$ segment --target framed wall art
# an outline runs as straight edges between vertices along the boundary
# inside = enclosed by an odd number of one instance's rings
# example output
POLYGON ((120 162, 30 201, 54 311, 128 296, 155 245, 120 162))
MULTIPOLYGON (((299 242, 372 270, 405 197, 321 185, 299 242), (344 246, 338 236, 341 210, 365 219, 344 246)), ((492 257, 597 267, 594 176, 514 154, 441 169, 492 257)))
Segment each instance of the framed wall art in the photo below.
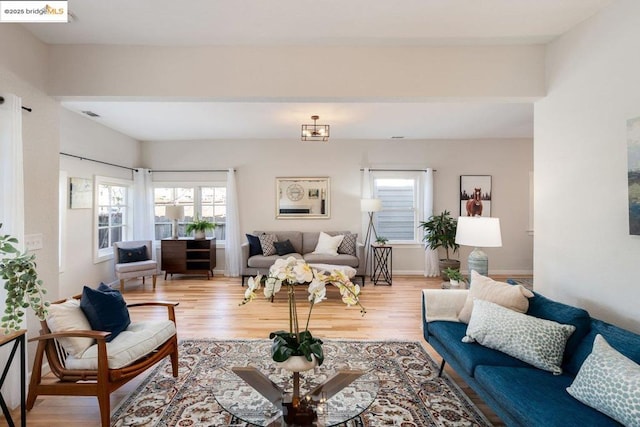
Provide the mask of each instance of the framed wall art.
POLYGON ((92 208, 93 200, 93 184, 91 179, 79 178, 69 178, 69 207, 72 209, 85 209, 92 208))
POLYGON ((491 217, 492 190, 492 179, 491 175, 460 175, 460 216, 478 216, 491 217))
POLYGON ((629 231, 630 235, 640 235, 640 116, 632 119, 627 120, 627 151, 628 167, 627 171, 628 177, 628 201, 629 231))
POLYGON ((329 177, 293 177, 291 178, 276 178, 276 219, 330 218, 329 177))

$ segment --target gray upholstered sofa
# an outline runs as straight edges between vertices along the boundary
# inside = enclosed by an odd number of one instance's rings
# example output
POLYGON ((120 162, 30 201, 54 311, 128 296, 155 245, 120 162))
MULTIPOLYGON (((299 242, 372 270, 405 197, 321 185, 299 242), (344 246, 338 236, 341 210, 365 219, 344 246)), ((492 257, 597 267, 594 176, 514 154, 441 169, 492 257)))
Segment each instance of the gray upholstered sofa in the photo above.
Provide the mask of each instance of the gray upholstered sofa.
MULTIPOLYGON (((244 285, 245 278, 261 274, 267 274, 269 269, 276 259, 292 256, 303 259, 311 264, 327 264, 344 266, 348 266, 356 269, 355 277, 360 278, 364 286, 365 269, 364 262, 364 245, 358 242, 355 245, 355 256, 344 253, 340 253, 336 256, 312 253, 315 249, 318 242, 320 232, 284 231, 254 231, 253 235, 258 236, 262 234, 273 234, 277 237, 277 241, 282 242, 289 240, 295 250, 295 253, 265 256, 261 254, 250 256, 250 247, 247 241, 242 246, 242 285, 244 285)), ((328 231, 327 234, 334 236, 340 234, 355 234, 348 232, 334 232, 328 231)))

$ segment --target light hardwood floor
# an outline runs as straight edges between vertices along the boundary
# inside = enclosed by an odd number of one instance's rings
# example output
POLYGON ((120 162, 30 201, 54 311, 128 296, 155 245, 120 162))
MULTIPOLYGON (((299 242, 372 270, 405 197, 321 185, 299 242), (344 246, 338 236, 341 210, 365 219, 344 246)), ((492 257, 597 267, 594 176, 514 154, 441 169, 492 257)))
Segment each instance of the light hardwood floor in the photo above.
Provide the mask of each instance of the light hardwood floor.
MULTIPOLYGON (((210 280, 203 277, 175 275, 173 280, 163 280, 159 277, 155 292, 149 282, 143 286, 139 280, 129 280, 125 287, 125 299, 129 302, 156 300, 176 301, 180 303, 176 310, 179 339, 198 338, 266 338, 271 330, 286 329, 288 316, 286 293, 281 291, 272 303, 260 298, 247 305, 239 306, 247 287, 241 287, 239 278, 226 278, 217 276, 210 280)), ((392 286, 374 286, 368 282, 362 291, 361 301, 368 311, 363 318, 356 307, 347 308, 341 301, 337 288, 328 287, 328 300, 314 307, 309 329, 318 337, 372 340, 389 340, 393 339, 419 341, 438 363, 441 359, 423 339, 421 313, 421 290, 425 288, 438 288, 441 284, 440 279, 415 276, 394 276, 392 286)), ((34 409, 27 414, 28 425, 32 427, 59 426, 94 426, 100 424, 97 400, 92 397, 57 397, 44 396, 37 399, 34 409)), ((446 371, 495 426, 503 425, 499 419, 447 365, 446 371)), ((113 394, 111 400, 112 410, 140 383, 141 378, 131 382, 113 394)), ((130 312, 133 319, 164 318, 166 312, 146 308, 130 312)), ((299 313, 301 320, 308 312, 308 305, 300 303, 299 313)), ((19 413, 14 410, 14 420, 19 418, 19 413)), ((301 300, 306 297, 301 293, 301 300)))

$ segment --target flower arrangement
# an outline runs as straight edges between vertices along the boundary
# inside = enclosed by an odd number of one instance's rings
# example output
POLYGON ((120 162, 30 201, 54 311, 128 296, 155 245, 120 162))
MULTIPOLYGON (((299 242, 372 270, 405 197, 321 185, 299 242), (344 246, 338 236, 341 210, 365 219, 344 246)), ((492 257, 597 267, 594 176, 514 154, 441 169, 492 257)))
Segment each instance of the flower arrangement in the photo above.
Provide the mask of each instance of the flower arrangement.
POLYGON ((335 270, 329 274, 324 274, 313 268, 303 260, 292 257, 278 259, 271 267, 268 276, 257 275, 248 280, 248 287, 241 305, 249 303, 256 298, 256 292, 264 283, 264 294, 266 298, 271 298, 282 289, 283 285, 287 288, 289 308, 289 331, 280 330, 271 333, 269 338, 273 340, 271 353, 273 360, 277 362, 283 362, 291 356, 304 356, 308 361, 312 361, 314 356, 318 365, 322 365, 324 359, 321 340, 312 336, 308 329, 309 323, 314 305, 326 299, 326 285, 330 284, 339 288, 342 300, 348 306, 359 306, 363 316, 366 311, 359 301, 360 287, 351 282, 347 275, 340 270, 335 270), (300 332, 295 297, 295 285, 309 283, 308 290, 310 305, 304 330, 300 332))

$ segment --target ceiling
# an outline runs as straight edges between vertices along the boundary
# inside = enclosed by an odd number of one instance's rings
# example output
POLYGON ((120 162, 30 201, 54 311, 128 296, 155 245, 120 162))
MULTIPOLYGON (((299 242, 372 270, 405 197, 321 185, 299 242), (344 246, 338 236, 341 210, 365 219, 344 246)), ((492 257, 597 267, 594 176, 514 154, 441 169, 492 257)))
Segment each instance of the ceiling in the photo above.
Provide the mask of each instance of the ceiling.
MULTIPOLYGON (((70 24, 23 24, 27 29, 47 44, 104 44, 172 46, 232 45, 367 45, 372 46, 514 44, 534 44, 547 43, 607 6, 613 0, 370 0, 182 0, 115 0, 103 1, 69 0, 69 7, 74 19, 70 24)), ((384 103, 335 102, 329 103, 305 102, 186 102, 166 99, 150 102, 108 101, 84 99, 65 98, 62 106, 77 112, 89 110, 102 116, 94 120, 139 140, 291 138, 299 137, 301 123, 309 123, 311 113, 320 115, 319 123, 331 125, 332 139, 388 139, 395 136, 409 139, 528 138, 533 136, 533 104, 440 102, 384 103)))

